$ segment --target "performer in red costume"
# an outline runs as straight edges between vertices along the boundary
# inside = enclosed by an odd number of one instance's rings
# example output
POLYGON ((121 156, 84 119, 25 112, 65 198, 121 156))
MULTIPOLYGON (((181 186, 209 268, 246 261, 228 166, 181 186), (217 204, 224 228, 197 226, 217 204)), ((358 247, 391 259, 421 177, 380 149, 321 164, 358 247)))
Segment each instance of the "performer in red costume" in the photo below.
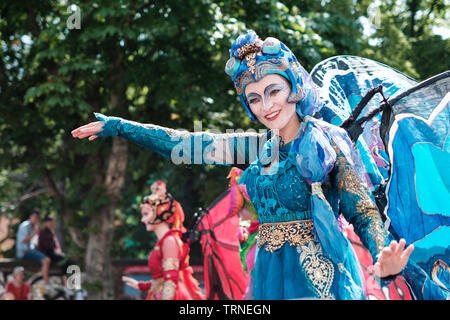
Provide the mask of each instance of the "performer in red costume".
POLYGON ((141 221, 146 227, 147 231, 155 232, 158 240, 149 256, 148 265, 152 280, 148 282, 141 282, 129 277, 122 277, 123 281, 129 286, 142 291, 148 291, 147 300, 201 300, 205 299, 196 279, 192 275, 193 271, 189 264, 189 246, 181 241, 181 235, 184 230, 183 224, 184 218, 184 214, 180 204, 173 199, 171 195, 167 193, 165 183, 161 181, 157 181, 152 186, 152 195, 144 197, 140 208, 142 216, 141 221))

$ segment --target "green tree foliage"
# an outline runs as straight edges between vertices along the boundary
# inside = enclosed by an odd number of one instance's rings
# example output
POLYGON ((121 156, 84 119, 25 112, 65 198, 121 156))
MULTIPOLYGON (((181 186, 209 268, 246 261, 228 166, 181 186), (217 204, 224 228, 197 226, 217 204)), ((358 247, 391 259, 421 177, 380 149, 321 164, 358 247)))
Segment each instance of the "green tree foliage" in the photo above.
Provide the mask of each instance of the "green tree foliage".
POLYGON ((173 165, 170 161, 121 139, 103 138, 93 142, 74 140, 70 134, 71 130, 94 119, 93 112, 97 112, 170 127, 192 130, 194 121, 202 121, 203 129, 262 128, 256 123, 251 123, 239 103, 230 80, 224 71, 231 43, 242 32, 252 28, 263 38, 274 35, 290 47, 307 70, 325 58, 341 54, 361 55, 379 60, 421 80, 448 68, 449 41, 433 33, 433 27, 443 25, 445 8, 443 1, 417 1, 383 2, 378 5, 376 20, 369 12, 374 6, 370 1, 341 0, 337 1, 316 0, 290 1, 258 0, 186 1, 102 0, 73 2, 80 10, 80 29, 71 29, 67 22, 74 14, 72 3, 64 1, 20 1, 5 0, 0 3, 0 205, 2 213, 24 219, 31 208, 40 207, 43 211, 56 213, 61 222, 66 248, 84 267, 91 283, 100 283, 101 292, 96 297, 111 298, 110 263, 113 258, 144 258, 156 239, 141 226, 138 205, 142 196, 148 194, 150 184, 157 179, 166 180, 169 190, 184 208, 187 224, 197 207, 207 207, 226 187, 229 167, 173 165), (371 26, 372 32, 369 37, 365 29, 371 26))
POLYGON ((372 32, 363 41, 364 48, 361 53, 362 55, 387 64, 419 80, 424 80, 434 75, 450 69, 450 32, 448 2, 444 0, 408 0, 406 1, 383 1, 375 4, 370 1, 362 1, 361 7, 367 12, 371 22, 372 32), (435 33, 436 29, 441 31, 439 35, 435 33))

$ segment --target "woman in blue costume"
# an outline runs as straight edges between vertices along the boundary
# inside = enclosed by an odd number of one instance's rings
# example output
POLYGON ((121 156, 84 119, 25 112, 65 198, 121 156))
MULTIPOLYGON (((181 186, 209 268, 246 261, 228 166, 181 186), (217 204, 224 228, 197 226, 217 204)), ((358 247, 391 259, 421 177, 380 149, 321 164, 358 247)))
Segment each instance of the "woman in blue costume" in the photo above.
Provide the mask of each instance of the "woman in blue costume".
POLYGON ((267 136, 254 133, 238 134, 213 134, 206 132, 192 133, 95 114, 99 121, 88 124, 71 132, 74 137, 94 139, 105 136, 119 136, 135 142, 171 159, 175 164, 184 163, 233 165, 239 163, 250 163, 238 183, 246 185, 249 196, 258 213, 260 222, 257 257, 253 273, 253 299, 364 299, 359 263, 348 240, 340 232, 337 220, 340 213, 353 225, 362 242, 372 254, 377 272, 381 279, 390 279, 401 272, 406 265, 414 246, 405 247, 405 240, 393 241, 385 228, 372 195, 367 186, 359 154, 344 130, 331 124, 312 117, 322 106, 310 77, 287 47, 274 37, 263 41, 251 30, 236 39, 230 50, 230 58, 225 69, 232 79, 243 106, 252 120, 258 120, 271 130, 267 136))

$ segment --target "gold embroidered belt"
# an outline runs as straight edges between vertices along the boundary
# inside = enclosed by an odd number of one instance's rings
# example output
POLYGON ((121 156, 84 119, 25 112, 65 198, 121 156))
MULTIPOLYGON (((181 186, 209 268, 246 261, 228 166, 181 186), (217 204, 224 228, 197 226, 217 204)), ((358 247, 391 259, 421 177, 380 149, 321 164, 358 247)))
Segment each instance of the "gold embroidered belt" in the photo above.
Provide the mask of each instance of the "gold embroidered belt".
POLYGON ((282 247, 287 241, 292 246, 296 246, 303 245, 315 239, 313 232, 312 234, 313 224, 312 220, 304 220, 300 221, 295 221, 271 223, 260 224, 258 238, 258 249, 265 245, 264 249, 272 253, 282 247))

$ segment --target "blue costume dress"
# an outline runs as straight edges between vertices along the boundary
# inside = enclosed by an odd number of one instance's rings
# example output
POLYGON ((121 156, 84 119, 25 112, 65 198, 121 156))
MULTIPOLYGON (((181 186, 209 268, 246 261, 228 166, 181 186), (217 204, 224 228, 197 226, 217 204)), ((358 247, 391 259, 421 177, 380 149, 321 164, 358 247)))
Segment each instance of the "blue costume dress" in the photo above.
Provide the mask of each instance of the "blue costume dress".
MULTIPOLYGON (((283 146, 275 133, 263 134, 250 133, 232 134, 192 133, 95 114, 97 118, 104 122, 103 130, 97 136, 120 136, 152 150, 172 160, 173 164, 214 164, 225 165, 250 164, 238 182, 246 185, 250 199, 258 213, 260 225, 257 256, 253 273, 253 299, 298 299, 307 298, 330 299, 364 299, 362 280, 359 263, 349 242, 339 230, 338 218, 341 213, 351 223, 362 242, 371 253, 375 262, 381 249, 394 239, 386 230, 370 189, 383 178, 364 143, 353 144, 344 130, 331 124, 333 114, 339 114, 331 107, 337 105, 336 98, 341 92, 335 92, 337 85, 331 85, 325 92, 330 93, 332 103, 324 104, 312 82, 310 77, 287 47, 276 39, 268 37, 263 43, 253 31, 238 38, 233 44, 225 70, 231 77, 241 101, 251 119, 255 120, 244 95, 246 85, 259 80, 267 74, 278 74, 286 78, 291 83, 291 92, 288 98, 288 103, 296 103, 297 113, 301 121, 299 132, 294 140, 283 146)), ((410 261, 404 272, 414 282, 416 295, 424 294, 423 288, 428 287, 431 298, 444 298, 450 295, 435 286, 424 272, 410 261)), ((354 84, 358 87, 357 81, 348 80, 340 82, 347 85, 342 92, 350 92, 354 84)), ((350 103, 350 110, 355 106, 349 96, 342 98, 350 103)), ((343 71, 336 72, 337 84, 343 71)), ((369 78, 374 78, 369 70, 369 78)))

